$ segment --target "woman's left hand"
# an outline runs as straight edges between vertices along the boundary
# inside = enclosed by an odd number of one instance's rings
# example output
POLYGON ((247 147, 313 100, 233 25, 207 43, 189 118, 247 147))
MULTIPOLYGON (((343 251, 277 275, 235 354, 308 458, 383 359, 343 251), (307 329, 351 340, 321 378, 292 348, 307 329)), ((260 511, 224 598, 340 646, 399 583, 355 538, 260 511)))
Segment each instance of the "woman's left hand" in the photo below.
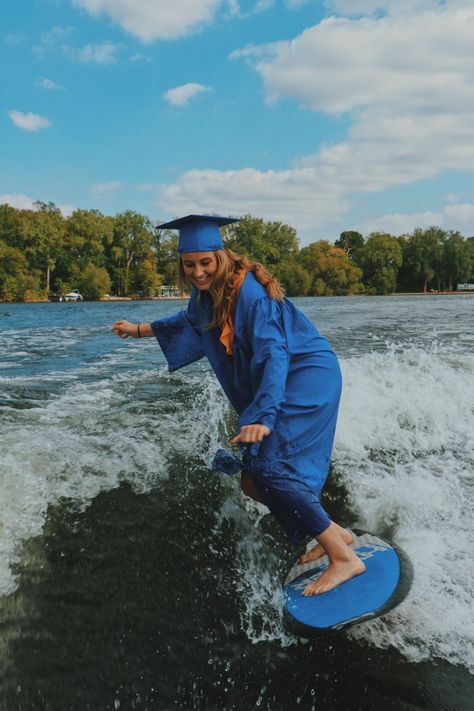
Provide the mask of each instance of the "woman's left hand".
POLYGON ((256 424, 246 425, 242 427, 239 434, 230 441, 231 446, 239 443, 244 444, 249 444, 261 441, 272 432, 266 425, 256 423, 256 424))

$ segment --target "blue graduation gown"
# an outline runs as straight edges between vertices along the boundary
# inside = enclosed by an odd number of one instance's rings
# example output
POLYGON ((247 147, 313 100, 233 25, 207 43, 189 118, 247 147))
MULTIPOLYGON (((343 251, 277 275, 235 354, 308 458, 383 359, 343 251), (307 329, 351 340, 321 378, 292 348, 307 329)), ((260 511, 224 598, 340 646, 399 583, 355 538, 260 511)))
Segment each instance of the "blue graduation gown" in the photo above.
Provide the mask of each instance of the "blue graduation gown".
POLYGON ((187 310, 152 323, 152 328, 168 362, 169 370, 173 371, 206 356, 223 389, 239 416, 239 427, 255 423, 267 425, 272 433, 262 441, 245 447, 243 457, 244 465, 264 501, 294 543, 323 532, 331 522, 320 503, 320 496, 329 468, 341 390, 341 374, 337 359, 327 342, 308 319, 286 298, 283 303, 269 297, 264 287, 248 271, 241 288, 236 305, 233 356, 227 355, 221 342, 219 328, 206 329, 212 317, 212 301, 209 294, 193 288, 187 310))

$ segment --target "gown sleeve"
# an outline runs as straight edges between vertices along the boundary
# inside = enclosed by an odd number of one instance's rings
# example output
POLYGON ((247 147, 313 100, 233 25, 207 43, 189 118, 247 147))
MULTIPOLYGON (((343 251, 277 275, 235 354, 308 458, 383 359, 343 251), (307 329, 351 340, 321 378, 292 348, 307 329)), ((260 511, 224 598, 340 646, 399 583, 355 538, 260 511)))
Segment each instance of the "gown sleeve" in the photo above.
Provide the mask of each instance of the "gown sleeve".
POLYGON ((191 296, 187 311, 183 310, 174 315, 157 320, 151 323, 152 330, 159 343, 168 363, 169 373, 201 359, 205 354, 199 329, 194 326, 195 299, 191 296))
POLYGON ((253 394, 252 401, 241 414, 239 420, 239 426, 257 423, 265 424, 272 431, 279 409, 285 398, 286 385, 289 363, 289 355, 287 342, 282 322, 281 305, 277 300, 269 297, 264 297, 253 304, 249 314, 247 326, 252 355, 250 361, 250 372, 253 394))

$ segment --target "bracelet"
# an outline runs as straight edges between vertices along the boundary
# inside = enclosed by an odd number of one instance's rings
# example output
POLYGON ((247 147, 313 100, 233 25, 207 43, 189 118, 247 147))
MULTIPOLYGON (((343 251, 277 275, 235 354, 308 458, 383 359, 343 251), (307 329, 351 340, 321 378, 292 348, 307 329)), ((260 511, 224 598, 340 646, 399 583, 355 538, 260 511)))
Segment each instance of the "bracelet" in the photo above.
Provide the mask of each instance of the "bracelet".
POLYGON ((142 338, 142 336, 140 330, 140 325, 138 322, 137 327, 137 336, 138 338, 142 338))

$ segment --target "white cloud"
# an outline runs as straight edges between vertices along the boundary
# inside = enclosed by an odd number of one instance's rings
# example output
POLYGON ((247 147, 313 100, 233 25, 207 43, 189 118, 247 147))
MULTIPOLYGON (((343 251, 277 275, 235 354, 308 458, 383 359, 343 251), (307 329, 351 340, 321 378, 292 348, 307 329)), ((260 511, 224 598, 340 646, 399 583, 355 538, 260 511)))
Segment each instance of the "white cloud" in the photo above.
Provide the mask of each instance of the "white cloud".
MULTIPOLYGON (((344 197, 341 191, 334 190, 332 185, 327 181, 324 169, 316 170, 312 167, 303 167, 282 171, 268 171, 264 172, 251 168, 224 171, 210 170, 195 170, 185 172, 174 185, 161 185, 158 206, 160 210, 171 214, 184 214, 192 212, 215 212, 235 215, 249 213, 269 219, 287 222, 301 229, 320 228, 327 222, 340 218, 350 208, 350 204, 344 197)), ((329 155, 326 167, 330 166, 329 155)))
POLYGON ((416 228, 426 228, 434 225, 447 230, 458 230, 467 236, 474 235, 474 205, 465 203, 444 205, 439 211, 428 211, 416 213, 391 213, 378 217, 365 220, 355 228, 367 235, 372 232, 388 232, 395 235, 411 233, 416 228))
POLYGON ((211 90, 211 88, 202 84, 192 82, 170 89, 163 94, 163 96, 168 103, 174 106, 184 106, 188 104, 190 100, 199 94, 211 90))
POLYGON ((459 203, 449 205, 444 208, 444 213, 448 219, 456 222, 456 225, 460 223, 470 227, 471 234, 474 234, 474 205, 465 203, 461 204, 459 203))
MULTIPOLYGON (((291 41, 256 47, 248 47, 232 54, 251 61, 262 78, 268 99, 293 98, 309 109, 336 115, 344 113, 352 120, 346 139, 338 144, 325 146, 287 170, 262 172, 251 168, 232 171, 194 170, 182 174, 174 185, 161 186, 159 207, 172 215, 194 210, 213 211, 235 214, 249 212, 270 219, 282 219, 303 230, 323 230, 342 221, 358 195, 431 178, 447 170, 472 170, 474 165, 474 55, 472 48, 474 9, 472 3, 456 3, 444 8, 412 15, 409 22, 397 15, 356 20, 330 18, 307 30, 291 41)), ((383 218, 405 232, 404 225, 412 225, 413 216, 396 215, 383 218)), ((436 210, 414 216, 430 223, 440 216, 448 222, 450 213, 436 210)))
POLYGON ((113 43, 109 41, 96 44, 88 44, 81 48, 63 47, 64 51, 78 61, 86 63, 96 63, 102 65, 108 65, 115 64, 118 60, 117 55, 122 48, 122 44, 113 43))
MULTIPOLYGON (((377 13, 384 13, 392 15, 402 15, 419 13, 423 11, 443 8, 450 0, 327 0, 325 4, 331 10, 346 16, 350 16, 371 15, 377 13)), ((457 4, 451 0, 451 5, 457 4)))
POLYGON ((49 90, 62 90, 65 88, 52 80, 47 78, 43 78, 39 80, 38 79, 37 85, 41 87, 42 88, 49 90))
POLYGON ((42 45, 50 46, 55 46, 58 42, 63 41, 73 32, 73 28, 70 26, 63 27, 58 25, 54 25, 48 32, 42 34, 40 40, 42 45))
POLYGON ((129 56, 129 61, 132 63, 136 63, 141 62, 150 63, 152 59, 148 56, 144 55, 140 52, 137 52, 132 55, 129 56))
MULTIPOLYGON (((268 9, 274 6, 275 3, 274 0, 257 0, 253 12, 255 13, 259 13, 268 9)), ((310 0, 302 0, 306 2, 310 0)))
POLYGON ((94 195, 98 198, 110 199, 119 191, 123 189, 123 184, 119 181, 110 181, 108 182, 98 183, 93 185, 91 189, 94 195))
MULTIPOLYGON (((15 208, 20 209, 37 210, 35 203, 38 199, 22 194, 5 194, 0 196, 0 204, 7 204, 15 208)), ((64 217, 71 215, 75 208, 68 205, 57 205, 64 217)))
POLYGON ((381 216, 368 219, 357 225, 356 229, 366 235, 375 232, 386 232, 394 235, 409 234, 417 227, 423 229, 432 226, 442 227, 444 222, 444 217, 443 212, 433 211, 425 211, 425 212, 405 214, 401 213, 392 213, 381 216))
POLYGON ((39 56, 42 57, 47 53, 59 51, 71 59, 86 63, 95 63, 105 65, 117 63, 117 55, 123 48, 122 43, 115 43, 108 41, 92 44, 90 43, 82 47, 74 47, 69 41, 74 31, 72 27, 68 27, 54 26, 47 32, 41 35, 40 43, 33 48, 34 52, 39 56))
POLYGON ((252 9, 243 11, 238 0, 172 0, 105 0, 73 0, 74 5, 85 10, 94 16, 98 16, 103 13, 107 15, 126 31, 145 43, 160 39, 165 40, 178 38, 199 30, 213 21, 217 12, 220 8, 229 16, 244 18, 267 9, 274 5, 274 0, 254 0, 252 9))
POLYGON ((268 100, 275 101, 282 97, 293 97, 308 108, 333 113, 347 112, 371 106, 399 109, 401 101, 410 103, 409 110, 429 111, 443 107, 452 107, 452 100, 460 101, 461 109, 474 107, 474 97, 471 83, 474 70, 474 55, 471 50, 474 10, 472 6, 456 11, 426 13, 412 17, 409 23, 402 17, 392 18, 352 20, 331 17, 308 29, 291 41, 285 41, 255 48, 249 47, 231 56, 254 57, 255 68, 263 80, 268 100))
POLYGON ((285 0, 285 5, 290 9, 298 9, 303 6, 307 5, 310 0, 285 0))
POLYGON ((227 0, 227 7, 229 15, 242 19, 246 19, 267 10, 275 5, 275 0, 256 0, 255 4, 249 8, 243 9, 238 1, 239 0, 227 0))
POLYGON ((21 194, 5 194, 0 196, 0 204, 5 204, 9 205, 18 209, 34 209, 34 204, 35 200, 27 195, 21 194))
POLYGON ((8 116, 16 126, 26 131, 35 132, 43 128, 48 128, 51 124, 50 120, 45 117, 30 112, 24 113, 14 110, 8 111, 8 116))
POLYGON ((58 46, 58 44, 63 42, 70 36, 73 31, 72 27, 53 26, 49 31, 41 35, 39 43, 33 47, 33 51, 40 57, 53 50, 58 46))
POLYGON ((167 0, 74 0, 75 5, 84 9, 95 16, 104 13, 108 15, 126 31, 145 42, 161 39, 173 39, 187 34, 212 20, 217 9, 222 4, 222 0, 167 0))

